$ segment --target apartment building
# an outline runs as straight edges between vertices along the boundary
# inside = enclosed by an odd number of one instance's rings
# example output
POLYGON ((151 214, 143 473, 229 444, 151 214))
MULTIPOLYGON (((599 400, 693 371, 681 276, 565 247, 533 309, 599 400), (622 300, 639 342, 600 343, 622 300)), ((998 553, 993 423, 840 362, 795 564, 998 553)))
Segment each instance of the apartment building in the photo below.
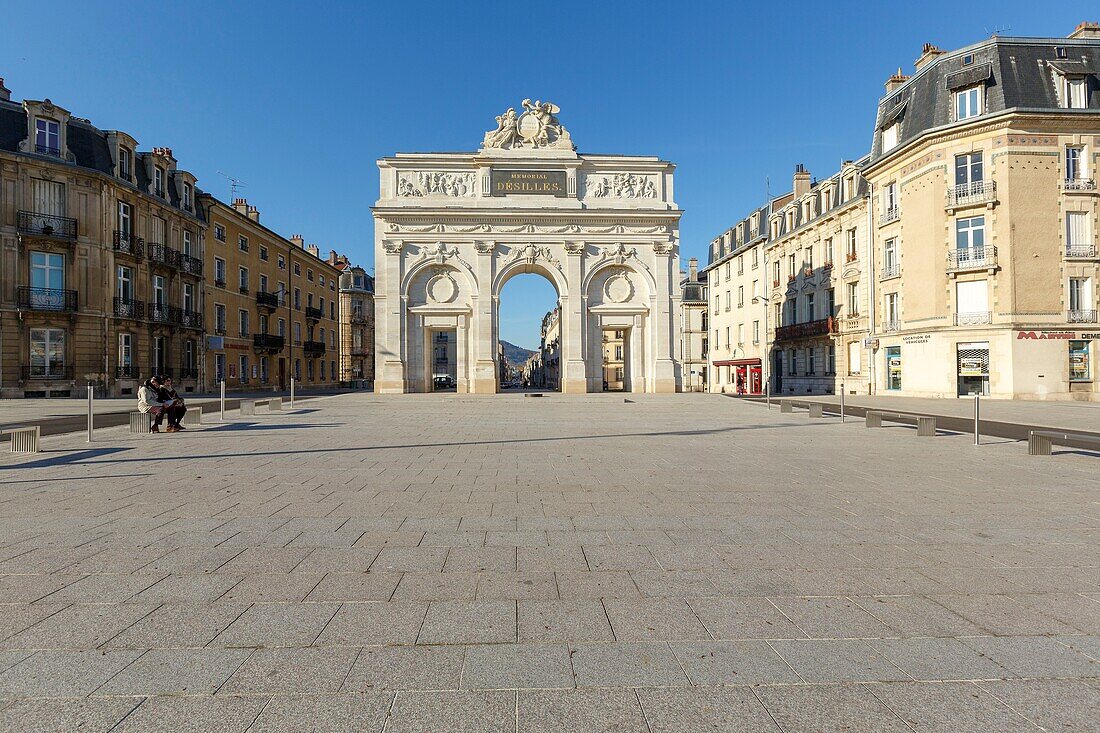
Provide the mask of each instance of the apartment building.
POLYGON ((862 305, 867 302, 868 279, 865 258, 860 256, 869 242, 868 187, 860 172, 867 159, 845 163, 837 173, 821 181, 814 180, 802 164, 795 167, 791 193, 770 211, 768 238, 763 246, 770 270, 768 341, 771 348, 771 389, 773 394, 835 394, 842 388, 852 394, 867 394, 867 356, 864 352, 870 325, 862 305))
POLYGON ((1097 245, 1098 192, 1095 179, 1100 143, 1100 26, 1086 22, 1067 38, 991 38, 949 53, 926 44, 911 76, 893 75, 879 104, 870 158, 860 171, 869 183, 874 235, 865 272, 873 274, 871 350, 874 388, 878 393, 947 397, 980 394, 1007 398, 1100 400, 1100 385, 1094 364, 1100 349, 1100 326, 1097 321, 1100 262, 1097 245))
POLYGON ((260 223, 260 211, 241 197, 229 205, 204 192, 198 198, 210 227, 205 262, 205 316, 208 327, 205 353, 204 388, 213 391, 223 379, 228 390, 288 389, 291 376, 300 388, 336 386, 340 380, 338 368, 339 299, 338 288, 339 269, 319 257, 318 247, 306 244, 299 234, 286 239, 260 223))
POLYGON ((708 365, 709 313, 706 274, 699 272, 697 258, 689 258, 687 275, 681 281, 681 339, 679 356, 682 369, 682 390, 688 392, 702 392, 708 389, 708 365))
POLYGON ((767 276, 764 245, 768 236, 768 217, 772 207, 784 204, 791 197, 785 196, 775 199, 737 223, 711 242, 708 263, 700 275, 706 279, 709 308, 707 391, 722 393, 763 394, 765 386, 767 320, 769 291, 765 282, 767 276))
POLYGON ((142 151, 134 137, 118 130, 102 130, 48 99, 15 101, 0 78, 0 397, 59 397, 83 395, 88 384, 104 395, 132 395, 141 381, 154 374, 172 374, 181 392, 194 391, 199 383, 203 329, 202 308, 203 251, 206 222, 196 203, 196 177, 179 168, 170 148, 160 147, 142 151))
POLYGON ((351 266, 346 257, 337 256, 334 251, 328 260, 341 271, 339 278, 340 354, 340 373, 339 378, 342 383, 367 388, 373 388, 374 374, 374 280, 362 267, 351 266))

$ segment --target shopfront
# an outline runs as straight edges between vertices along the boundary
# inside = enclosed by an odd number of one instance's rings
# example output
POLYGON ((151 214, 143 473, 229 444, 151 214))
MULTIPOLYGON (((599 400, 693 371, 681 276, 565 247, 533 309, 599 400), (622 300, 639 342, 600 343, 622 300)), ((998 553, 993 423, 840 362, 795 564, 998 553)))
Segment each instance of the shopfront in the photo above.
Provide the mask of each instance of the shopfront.
POLYGON ((893 391, 902 390, 902 358, 900 346, 888 346, 885 350, 885 359, 887 379, 887 389, 893 391))
POLYGON ((989 396, 990 353, 989 342, 961 342, 956 345, 957 385, 957 396, 977 395, 989 396))
POLYGON ((724 360, 713 362, 718 369, 720 375, 725 368, 729 378, 727 383, 732 386, 726 390, 739 394, 758 395, 762 394, 763 389, 762 370, 762 361, 758 358, 749 358, 745 359, 724 360))

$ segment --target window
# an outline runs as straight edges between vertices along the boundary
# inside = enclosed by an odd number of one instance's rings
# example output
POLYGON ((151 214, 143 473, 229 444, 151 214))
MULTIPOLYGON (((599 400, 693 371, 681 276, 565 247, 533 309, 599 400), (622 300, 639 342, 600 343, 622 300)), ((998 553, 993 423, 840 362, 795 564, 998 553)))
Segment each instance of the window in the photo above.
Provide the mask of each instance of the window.
POLYGON ((65 365, 65 333, 62 329, 40 328, 32 328, 29 332, 30 377, 64 377, 65 365))
POLYGON ((243 267, 239 267, 239 290, 243 293, 247 293, 249 288, 249 272, 247 268, 243 267))
POLYGON ((219 335, 224 335, 226 332, 226 307, 222 304, 215 304, 215 332, 219 335))
POLYGON ((835 374, 835 367, 836 349, 835 344, 831 343, 827 345, 826 354, 826 358, 825 373, 829 375, 835 374))
POLYGON ((268 287, 268 280, 267 275, 261 274, 259 280, 259 291, 265 293, 269 292, 268 287))
POLYGON ((1074 340, 1069 342, 1069 379, 1072 381, 1087 381, 1091 379, 1091 374, 1089 360, 1089 348, 1090 342, 1086 340, 1074 340))
POLYGON ((888 325, 888 329, 892 328, 896 329, 900 319, 899 302, 898 292, 886 294, 884 299, 885 307, 884 311, 885 315, 885 321, 888 325))
POLYGON ((128 148, 120 147, 119 152, 119 161, 118 168, 120 177, 126 180, 131 180, 132 162, 132 153, 128 148))
POLYGON ((294 345, 300 345, 302 341, 301 336, 301 323, 296 321, 293 325, 294 337, 294 345))
POLYGON ((760 342, 760 320, 753 321, 753 343, 756 344, 760 342))
POLYGON ((1074 277, 1069 279, 1068 288, 1069 299, 1068 299, 1070 311, 1078 312, 1093 309, 1093 305, 1090 290, 1090 279, 1085 277, 1074 277))
POLYGON ((744 272, 744 266, 743 255, 739 255, 736 259, 737 263, 737 274, 741 276, 744 272))
POLYGON ((1067 181, 1077 181, 1087 178, 1086 169, 1084 165, 1085 160, 1084 151, 1081 146, 1068 146, 1065 151, 1065 176, 1067 181))
POLYGON ((153 302, 157 307, 166 305, 167 283, 164 276, 157 275, 153 277, 153 302))
POLYGON ((164 169, 158 166, 154 166, 154 191, 155 195, 162 197, 164 196, 164 169))
POLYGON ((325 279, 323 275, 319 275, 318 279, 318 283, 321 288, 325 287, 326 283, 325 279))
POLYGON ((36 308, 48 307, 56 301, 56 307, 61 308, 61 299, 50 293, 40 291, 49 290, 63 290, 65 286, 65 258, 63 254, 32 251, 30 261, 30 281, 31 287, 39 291, 38 298, 35 303, 36 308))
POLYGON ((861 347, 860 342, 856 341, 848 342, 848 375, 859 375, 861 372, 861 347))
POLYGON ((756 248, 752 249, 751 263, 752 269, 758 267, 759 261, 759 250, 756 248))
POLYGON ((301 268, 300 263, 296 262, 294 262, 293 271, 295 276, 301 276, 301 268))
POLYGON ((307 293, 307 300, 306 302, 307 308, 312 308, 314 304, 314 293, 307 293))
POLYGON ((855 261, 858 257, 857 245, 856 228, 846 230, 846 261, 850 262, 855 261))
POLYGON ((825 311, 824 315, 827 317, 831 317, 835 315, 835 292, 834 288, 828 288, 825 292, 826 299, 825 306, 825 311))
POLYGON ((886 152, 897 146, 899 138, 900 122, 894 122, 882 131, 882 152, 886 152))
POLYGON ((184 350, 184 363, 183 361, 184 372, 183 377, 191 376, 197 378, 196 365, 196 341, 189 339, 183 342, 184 350))
POLYGON ((738 307, 740 308, 744 306, 744 286, 738 286, 738 307))
POLYGON ((300 359, 295 359, 294 368, 294 377, 296 381, 301 381, 301 363, 300 359))
POLYGON ((893 277, 899 275, 899 261, 897 241, 897 237, 892 237, 885 240, 883 254, 883 277, 893 277))
POLYGON ((326 381, 326 362, 322 359, 319 363, 320 370, 319 375, 320 381, 326 381))
POLYGON ((314 381, 314 361, 311 359, 306 362, 307 372, 307 377, 308 381, 314 381))
POLYGON ((335 320, 336 318, 335 307, 336 309, 336 304, 334 301, 330 301, 329 306, 329 315, 330 319, 335 320))
POLYGON ((214 226, 214 233, 215 239, 224 243, 226 240, 226 230, 223 224, 215 223, 214 226))
POLYGON ((897 183, 892 181, 885 186, 883 196, 884 214, 889 217, 896 214, 898 207, 898 196, 897 183))
POLYGON ((193 189, 191 184, 185 182, 183 185, 183 206, 186 210, 190 211, 192 207, 192 193, 193 189))
POLYGON ((258 329, 257 333, 264 334, 268 334, 268 317, 262 314, 258 316, 258 329))
POLYGON ((957 321, 959 325, 987 322, 986 316, 989 310, 987 283, 986 279, 976 281, 956 281, 956 309, 957 321))
POLYGON ((780 263, 778 260, 773 263, 773 279, 776 285, 778 285, 780 278, 780 263))
POLYGON ((979 151, 955 156, 955 186, 965 186, 983 182, 984 178, 983 153, 979 151))
POLYGON ((279 337, 285 338, 286 334, 286 323, 285 319, 279 318, 277 324, 277 333, 279 337))
POLYGON ((1082 109, 1087 107, 1087 87, 1085 77, 1062 77, 1060 93, 1063 108, 1082 109))
POLYGON ((117 282, 116 295, 121 302, 128 304, 133 302, 134 296, 134 280, 133 271, 130 267, 119 266, 117 269, 117 282))
POLYGON ((239 309, 238 330, 239 336, 243 338, 249 336, 249 312, 243 309, 239 309))
POLYGON ((760 296, 759 285, 759 280, 753 280, 751 288, 751 296, 754 302, 760 296))
POLYGON ((788 272, 789 278, 794 278, 796 273, 796 257, 795 253, 788 256, 788 272))
POLYGON ((797 374, 797 353, 795 349, 788 349, 788 375, 793 376, 797 374))
POLYGON ((161 375, 166 372, 167 358, 167 341, 165 337, 161 336, 155 336, 152 340, 152 367, 154 374, 161 375))
POLYGON ((191 283, 184 283, 182 287, 182 310, 187 313, 192 313, 196 311, 196 307, 194 293, 194 285, 191 283))
POLYGON ((189 257, 194 256, 192 241, 192 231, 185 229, 182 232, 182 240, 183 254, 189 257))
POLYGON ((812 245, 805 247, 804 254, 804 264, 806 269, 811 270, 814 268, 814 249, 812 245))
POLYGON ((121 234, 120 239, 128 243, 132 230, 132 210, 130 205, 126 202, 118 201, 118 228, 121 234))
POLYGON ((954 95, 954 101, 955 117, 956 121, 960 121, 975 117, 982 114, 983 88, 979 86, 975 86, 964 90, 956 91, 954 95))
POLYGON ((136 376, 130 372, 133 362, 132 334, 126 333, 119 333, 118 346, 118 365, 120 368, 119 376, 136 376))
POLYGON ((239 380, 242 384, 248 381, 248 357, 242 354, 239 358, 239 380))
POLYGON ((286 263, 284 255, 278 255, 277 260, 279 270, 286 270, 286 263))
POLYGON ((857 316, 860 311, 858 286, 858 282, 847 283, 847 316, 857 316))
MULTIPOLYGON (((33 209, 35 213, 51 216, 65 216, 67 212, 66 206, 65 189, 64 183, 39 179, 33 179, 33 209)), ((40 219, 35 223, 36 227, 53 226, 57 223, 46 219, 40 219)))
POLYGON ((725 347, 728 349, 730 346, 730 327, 726 325, 725 330, 725 347))
POLYGON ((806 294, 805 301, 805 316, 804 320, 808 322, 815 320, 815 296, 813 292, 806 294))
POLYGON ((1090 256, 1094 250, 1090 229, 1090 212, 1066 212, 1066 235, 1067 253, 1071 256, 1090 256))
POLYGON ((963 218, 956 220, 956 247, 961 258, 965 252, 966 256, 981 259, 984 255, 984 215, 975 217, 963 218))
POLYGON ((167 222, 163 218, 154 216, 150 218, 151 232, 151 241, 156 244, 167 245, 166 233, 167 229, 167 222))
POLYGON ((60 156, 61 152, 60 147, 60 123, 54 120, 38 118, 36 121, 36 152, 43 154, 55 156, 60 156))
POLYGON ((268 252, 268 248, 262 244, 259 248, 259 257, 261 261, 268 261, 269 257, 268 252))
POLYGON ((238 240, 238 247, 241 252, 249 252, 249 242, 247 237, 243 235, 239 235, 238 240))
POLYGON ((816 350, 813 346, 806 349, 806 362, 807 366, 806 373, 809 375, 816 375, 816 350))
POLYGON ((831 237, 824 239, 824 260, 823 265, 830 266, 834 263, 834 252, 833 239, 831 237))
POLYGON ((293 295, 293 302, 294 308, 300 310, 301 308, 301 292, 299 288, 294 288, 293 295))
POLYGON ((731 291, 727 290, 725 293, 725 311, 731 311, 731 291))
POLYGON ((224 353, 217 353, 215 356, 215 380, 220 383, 226 380, 226 358, 224 353))
POLYGON ((312 269, 310 268, 311 269, 307 269, 307 280, 311 282, 314 280, 314 273, 312 269))
POLYGON ((215 285, 218 287, 224 288, 226 283, 226 261, 221 258, 215 258, 215 285))

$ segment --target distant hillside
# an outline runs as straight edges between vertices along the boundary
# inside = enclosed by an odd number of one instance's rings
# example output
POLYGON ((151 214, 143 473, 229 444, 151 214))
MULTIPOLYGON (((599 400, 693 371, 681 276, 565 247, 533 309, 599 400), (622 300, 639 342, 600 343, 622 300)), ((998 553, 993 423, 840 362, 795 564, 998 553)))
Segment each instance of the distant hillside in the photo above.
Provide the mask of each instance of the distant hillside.
POLYGON ((510 365, 518 367, 525 363, 535 352, 516 345, 506 341, 499 342, 503 348, 504 355, 510 365))

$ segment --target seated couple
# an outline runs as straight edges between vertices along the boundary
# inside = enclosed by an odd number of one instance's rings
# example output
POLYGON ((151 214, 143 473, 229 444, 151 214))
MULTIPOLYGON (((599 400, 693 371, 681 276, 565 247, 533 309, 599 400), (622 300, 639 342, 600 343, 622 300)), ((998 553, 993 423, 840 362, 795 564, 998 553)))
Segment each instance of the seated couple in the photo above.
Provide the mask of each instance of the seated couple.
POLYGON ((168 417, 168 425, 165 432, 177 432, 184 429, 181 422, 187 409, 183 400, 174 389, 171 377, 155 376, 149 379, 138 390, 138 408, 140 412, 152 415, 150 433, 160 433, 159 426, 164 418, 168 417))

